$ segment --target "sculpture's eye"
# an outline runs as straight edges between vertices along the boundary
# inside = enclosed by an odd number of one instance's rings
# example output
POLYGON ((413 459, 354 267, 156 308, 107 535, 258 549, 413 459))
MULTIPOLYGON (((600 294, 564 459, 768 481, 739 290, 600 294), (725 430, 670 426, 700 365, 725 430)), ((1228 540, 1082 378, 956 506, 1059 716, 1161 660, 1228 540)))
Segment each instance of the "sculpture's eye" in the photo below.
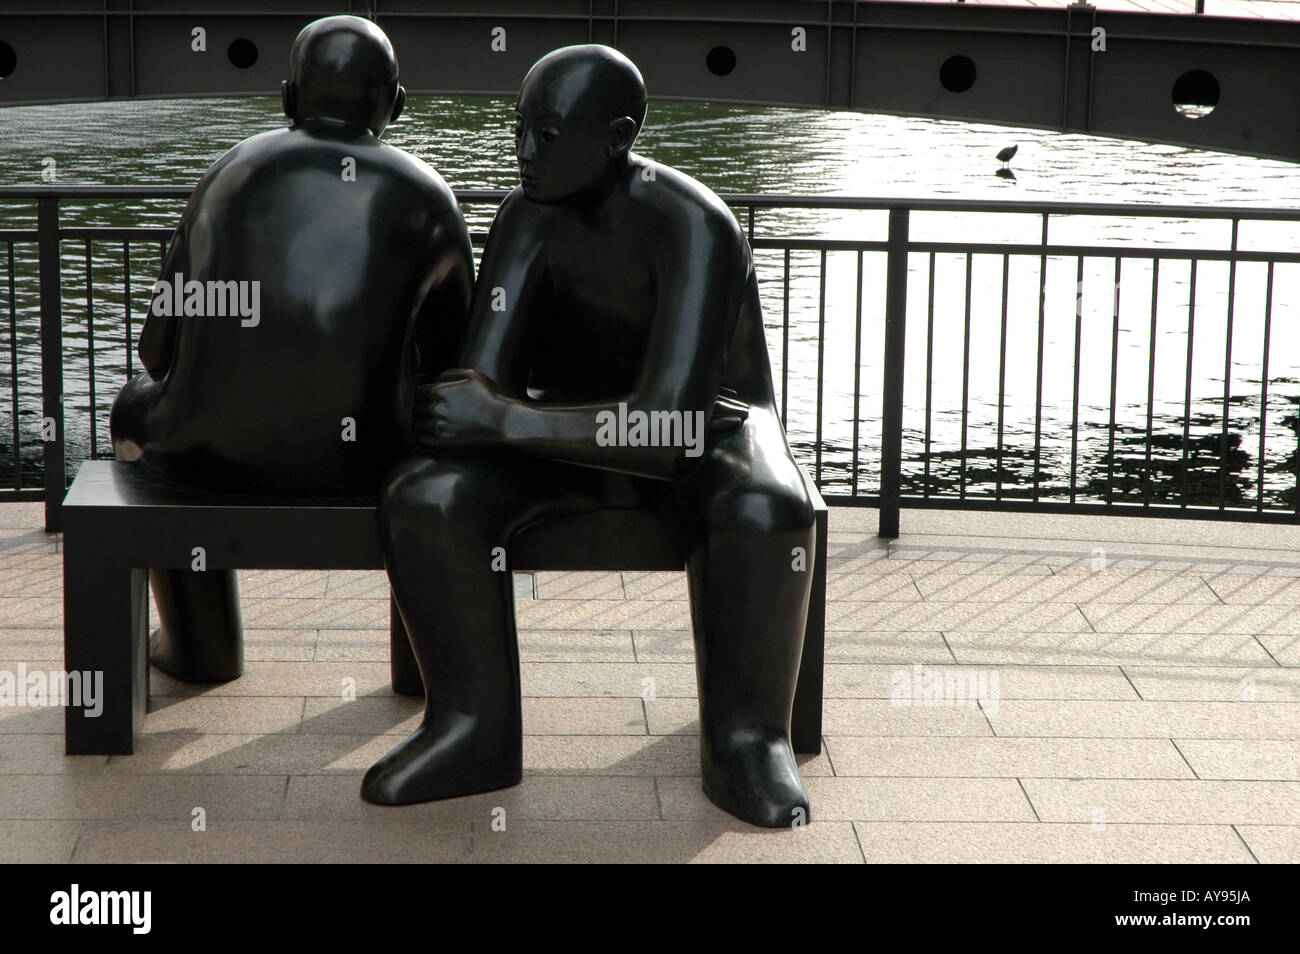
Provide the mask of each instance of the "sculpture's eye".
POLYGON ((523 127, 522 123, 516 123, 513 128, 513 133, 515 138, 518 139, 522 136, 523 131, 523 127))
POLYGON ((556 127, 547 125, 549 126, 544 127, 541 133, 542 140, 545 142, 550 142, 556 139, 560 135, 560 131, 556 127))

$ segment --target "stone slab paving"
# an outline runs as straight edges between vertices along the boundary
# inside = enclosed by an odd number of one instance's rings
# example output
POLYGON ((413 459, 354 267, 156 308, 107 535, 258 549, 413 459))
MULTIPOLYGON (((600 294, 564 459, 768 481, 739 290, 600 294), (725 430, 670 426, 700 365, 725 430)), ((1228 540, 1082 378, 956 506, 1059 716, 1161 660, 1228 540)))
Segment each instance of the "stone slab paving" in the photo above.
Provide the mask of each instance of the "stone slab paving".
MULTIPOLYGON (((875 537, 875 511, 835 507, 831 513, 824 752, 800 758, 814 813, 807 828, 772 832, 747 827, 712 807, 699 788, 695 674, 685 579, 673 573, 543 573, 516 578, 525 730, 525 782, 507 791, 399 809, 370 806, 357 797, 361 773, 418 723, 422 706, 389 690, 386 580, 381 572, 241 572, 247 675, 223 686, 195 686, 152 673, 152 703, 138 751, 131 757, 64 757, 61 711, 0 706, 0 862, 352 861, 941 862, 1300 862, 1300 528, 1165 520, 907 511, 897 542, 875 537)), ((40 531, 40 505, 0 506, 0 672, 60 667, 62 656, 61 541, 40 531)))

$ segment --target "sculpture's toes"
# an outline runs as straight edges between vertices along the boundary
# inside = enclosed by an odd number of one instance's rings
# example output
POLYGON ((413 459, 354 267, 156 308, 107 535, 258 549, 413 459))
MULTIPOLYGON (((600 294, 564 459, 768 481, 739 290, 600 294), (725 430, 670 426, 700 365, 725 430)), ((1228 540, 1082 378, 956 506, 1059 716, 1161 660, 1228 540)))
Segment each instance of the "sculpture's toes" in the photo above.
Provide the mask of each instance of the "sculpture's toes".
POLYGON ((801 827, 810 820, 809 804, 788 739, 785 735, 741 730, 732 732, 720 745, 706 746, 702 769, 702 780, 705 793, 717 806, 738 818, 755 825, 770 828, 801 827))
POLYGON ((425 723, 409 738, 372 766, 365 774, 361 788, 362 799, 376 804, 399 805, 437 800, 508 787, 519 783, 522 775, 521 758, 503 756, 475 743, 472 720, 464 718, 449 726, 425 723))

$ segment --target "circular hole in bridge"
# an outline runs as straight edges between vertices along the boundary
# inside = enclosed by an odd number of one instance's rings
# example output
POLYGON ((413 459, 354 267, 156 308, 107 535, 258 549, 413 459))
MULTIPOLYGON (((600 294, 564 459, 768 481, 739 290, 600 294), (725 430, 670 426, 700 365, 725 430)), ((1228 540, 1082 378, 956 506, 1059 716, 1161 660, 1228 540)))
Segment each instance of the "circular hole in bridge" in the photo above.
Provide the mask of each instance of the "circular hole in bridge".
POLYGON ((245 38, 237 38, 228 47, 227 55, 230 62, 237 68, 246 69, 254 65, 258 58, 258 48, 252 41, 245 38))
POLYGON ((0 79, 7 77, 15 70, 17 63, 16 53, 11 45, 1 40, 0 41, 0 79))
POLYGON ((706 58, 706 65, 710 72, 718 76, 724 76, 730 74, 736 67, 736 55, 730 47, 724 46, 716 46, 709 51, 706 58))
POLYGON ((942 65, 939 72, 940 81, 944 88, 950 92, 959 93, 967 91, 974 85, 977 73, 975 64, 972 59, 964 55, 954 55, 946 60, 942 65))
POLYGON ((1174 83, 1171 97, 1175 110, 1182 116, 1193 119, 1203 118, 1211 113, 1219 102, 1220 94, 1220 86, 1213 74, 1201 69, 1195 69, 1183 73, 1174 83))

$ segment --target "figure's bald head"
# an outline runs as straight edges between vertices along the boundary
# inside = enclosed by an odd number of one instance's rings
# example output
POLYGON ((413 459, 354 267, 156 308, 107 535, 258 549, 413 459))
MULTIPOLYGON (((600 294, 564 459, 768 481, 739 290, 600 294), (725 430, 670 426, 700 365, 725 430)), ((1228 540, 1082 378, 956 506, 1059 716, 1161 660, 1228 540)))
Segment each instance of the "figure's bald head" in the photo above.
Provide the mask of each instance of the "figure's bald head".
POLYGON ((590 44, 560 48, 541 58, 524 77, 517 103, 516 151, 525 195, 534 201, 546 203, 573 201, 601 193, 628 163, 631 147, 646 117, 646 89, 639 70, 625 55, 607 46, 590 44))
POLYGON ((646 115, 647 94, 643 79, 636 65, 618 50, 597 43, 564 47, 551 52, 535 63, 526 75, 521 86, 520 100, 534 95, 565 117, 607 122, 623 117, 631 118, 640 130, 646 115))
POLYGON ((404 92, 399 85, 397 60, 388 37, 373 22, 354 16, 341 15, 319 19, 307 25, 298 35, 291 49, 289 77, 285 91, 285 112, 296 122, 317 119, 330 120, 365 126, 377 136, 400 111, 404 100, 404 92))

